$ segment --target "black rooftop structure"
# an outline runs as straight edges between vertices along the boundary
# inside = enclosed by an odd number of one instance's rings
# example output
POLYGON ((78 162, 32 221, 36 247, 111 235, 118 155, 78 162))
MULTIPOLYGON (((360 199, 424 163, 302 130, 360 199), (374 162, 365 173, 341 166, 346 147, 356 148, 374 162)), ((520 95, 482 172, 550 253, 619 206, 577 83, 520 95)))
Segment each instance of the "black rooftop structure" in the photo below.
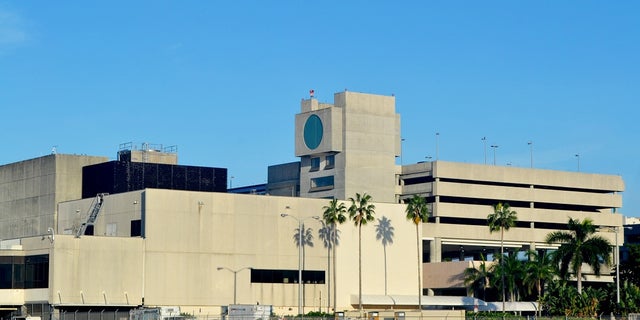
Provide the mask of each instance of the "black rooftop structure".
POLYGON ((85 166, 83 169, 82 198, 94 197, 100 193, 107 193, 112 194, 140 190, 147 188, 213 192, 227 192, 227 168, 219 168, 138 162, 132 162, 126 159, 85 166))

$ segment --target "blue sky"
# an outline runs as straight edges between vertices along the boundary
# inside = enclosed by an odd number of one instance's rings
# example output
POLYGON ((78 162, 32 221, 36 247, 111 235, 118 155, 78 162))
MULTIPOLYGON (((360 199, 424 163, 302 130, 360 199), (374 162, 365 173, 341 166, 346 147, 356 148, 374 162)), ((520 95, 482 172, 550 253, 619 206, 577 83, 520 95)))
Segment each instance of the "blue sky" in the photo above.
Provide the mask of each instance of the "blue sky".
MULTIPOLYGON (((496 145, 496 164, 530 167, 529 141, 533 142, 534 167, 549 169, 578 170, 585 172, 622 175, 626 185, 622 214, 640 217, 640 130, 636 127, 640 94, 640 3, 634 1, 144 1, 45 2, 0 0, 0 106, 2 114, 0 165, 49 154, 54 145, 59 153, 101 155, 115 159, 119 144, 127 142, 177 145, 180 164, 227 167, 235 186, 266 182, 267 166, 294 160, 294 116, 300 109, 299 103, 312 88, 321 102, 333 102, 333 93, 345 90, 396 96, 397 111, 401 114, 405 164, 435 158, 437 133, 439 160, 484 163, 483 136, 489 145, 496 145)), ((487 162, 493 163, 493 149, 487 148, 487 162)))

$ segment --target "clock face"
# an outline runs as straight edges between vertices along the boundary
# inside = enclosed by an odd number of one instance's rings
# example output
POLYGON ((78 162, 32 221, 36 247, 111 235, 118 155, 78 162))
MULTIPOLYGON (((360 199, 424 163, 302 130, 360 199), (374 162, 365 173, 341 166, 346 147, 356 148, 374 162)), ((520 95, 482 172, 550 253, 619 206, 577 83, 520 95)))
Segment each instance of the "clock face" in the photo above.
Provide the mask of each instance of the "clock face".
POLYGON ((311 115, 306 121, 304 127, 304 141, 306 146, 310 149, 316 149, 320 144, 322 140, 323 136, 323 127, 321 119, 316 115, 311 115))

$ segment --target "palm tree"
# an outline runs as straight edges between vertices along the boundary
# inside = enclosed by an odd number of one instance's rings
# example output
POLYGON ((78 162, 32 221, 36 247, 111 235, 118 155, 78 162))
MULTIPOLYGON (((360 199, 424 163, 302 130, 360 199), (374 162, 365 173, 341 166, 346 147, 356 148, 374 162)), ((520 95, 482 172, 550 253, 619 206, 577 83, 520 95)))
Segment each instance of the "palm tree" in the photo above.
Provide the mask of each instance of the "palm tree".
POLYGON ((551 256, 544 251, 539 252, 532 250, 528 250, 529 259, 525 264, 525 270, 524 283, 527 288, 529 295, 534 287, 536 290, 538 305, 538 315, 541 316, 540 304, 542 296, 542 288, 545 282, 552 280, 556 272, 556 267, 551 260, 551 256))
POLYGON ((519 284, 523 282, 524 274, 524 262, 520 260, 517 253, 509 254, 499 257, 500 263, 493 265, 490 271, 494 277, 499 277, 504 281, 491 281, 496 287, 504 292, 508 293, 509 300, 511 302, 520 300, 520 289, 519 284))
MULTIPOLYGON (((336 304, 337 287, 336 278, 336 250, 339 240, 339 232, 337 229, 337 224, 341 224, 345 222, 347 209, 344 203, 340 202, 336 199, 332 199, 328 206, 324 206, 323 220, 330 228, 329 240, 333 253, 333 299, 334 303, 333 308, 335 312, 336 304)), ((330 294, 328 294, 330 300, 330 294)))
POLYGON ((417 269, 418 283, 418 306, 419 310, 422 310, 421 298, 423 293, 422 288, 421 276, 422 270, 421 243, 419 233, 419 228, 423 222, 427 222, 429 214, 426 202, 424 198, 414 194, 413 198, 410 199, 406 208, 406 218, 414 223, 416 232, 417 257, 418 265, 417 269))
MULTIPOLYGON (((501 231, 501 257, 505 256, 504 255, 504 230, 508 231, 511 227, 515 226, 517 219, 517 215, 516 211, 512 211, 507 203, 499 203, 493 206, 494 213, 488 215, 487 220, 491 234, 495 231, 501 231)), ((505 302, 506 298, 504 281, 505 283, 504 274, 502 272, 502 311, 505 312, 505 302)), ((500 263, 503 263, 504 259, 500 259, 500 263)))
POLYGON ((568 231, 555 231, 548 234, 546 238, 546 243, 562 243, 553 256, 553 261, 560 264, 560 277, 567 278, 569 269, 575 274, 577 281, 577 289, 580 294, 582 293, 582 264, 586 263, 591 266, 596 276, 600 276, 601 261, 604 261, 605 265, 609 265, 610 261, 611 243, 606 239, 598 235, 594 235, 597 229, 592 220, 587 218, 582 221, 576 219, 570 218, 568 224, 568 231))
POLYGON ((380 219, 378 219, 378 225, 376 225, 376 239, 381 241, 383 245, 384 255, 384 264, 385 286, 385 297, 387 294, 387 261, 386 246, 393 243, 394 232, 394 228, 391 224, 391 220, 384 216, 380 219))
POLYGON ((362 270, 361 227, 369 222, 374 220, 375 209, 375 205, 371 203, 372 197, 364 192, 362 195, 356 192, 356 198, 350 197, 349 199, 352 203, 348 210, 349 218, 353 221, 355 226, 358 227, 359 241, 358 253, 359 255, 359 311, 362 312, 362 270))
POLYGON ((481 254, 481 258, 482 262, 478 267, 470 267, 465 269, 464 274, 464 285, 469 286, 474 293, 474 297, 476 291, 482 289, 482 299, 486 301, 486 289, 490 283, 489 279, 492 277, 490 270, 487 266, 486 261, 484 255, 481 254))

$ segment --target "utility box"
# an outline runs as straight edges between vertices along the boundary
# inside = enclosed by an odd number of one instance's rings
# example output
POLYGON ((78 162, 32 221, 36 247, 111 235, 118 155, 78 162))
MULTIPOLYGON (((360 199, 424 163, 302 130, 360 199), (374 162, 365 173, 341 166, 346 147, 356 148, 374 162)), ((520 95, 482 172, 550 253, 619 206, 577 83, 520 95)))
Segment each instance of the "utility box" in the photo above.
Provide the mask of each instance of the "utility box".
POLYGON ((10 319, 15 320, 41 320, 41 317, 37 316, 14 316, 10 319))
POLYGON ((229 305, 225 312, 223 308, 222 320, 269 320, 273 309, 271 305, 229 305))
POLYGON ((185 317, 181 316, 179 307, 152 307, 154 308, 145 307, 131 310, 129 319, 132 320, 184 320, 185 317))

